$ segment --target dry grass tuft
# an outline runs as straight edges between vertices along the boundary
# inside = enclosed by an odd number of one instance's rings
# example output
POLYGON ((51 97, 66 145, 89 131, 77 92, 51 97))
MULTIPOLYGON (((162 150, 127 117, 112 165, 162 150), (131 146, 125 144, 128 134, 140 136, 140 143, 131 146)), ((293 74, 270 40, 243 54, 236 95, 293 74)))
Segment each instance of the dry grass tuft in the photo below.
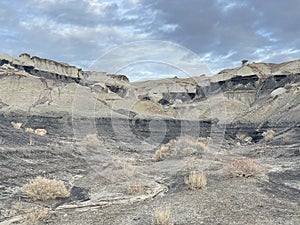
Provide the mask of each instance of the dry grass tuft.
POLYGON ((116 163, 120 165, 122 169, 122 173, 124 174, 126 178, 130 179, 134 179, 134 177, 136 174, 136 169, 134 165, 133 164, 132 160, 129 158, 121 158, 116 160, 116 163))
POLYGON ((97 134, 87 134, 84 139, 83 141, 85 142, 87 147, 93 149, 98 149, 101 145, 101 143, 97 136, 97 134))
POLYGON ((17 129, 21 129, 21 128, 23 124, 24 123, 16 122, 11 122, 11 124, 13 127, 13 128, 17 129))
POLYGON ((42 129, 38 128, 39 129, 35 129, 34 132, 36 135, 41 136, 45 136, 47 133, 46 129, 42 129))
POLYGON ((45 208, 37 208, 33 209, 26 214, 24 220, 25 218, 25 223, 30 224, 34 224, 40 221, 43 221, 45 219, 49 212, 49 209, 45 208))
POLYGON ((158 161, 162 160, 172 155, 173 153, 174 155, 175 150, 174 148, 170 148, 169 146, 164 145, 162 146, 156 150, 153 156, 153 160, 158 161))
POLYGON ((28 133, 34 133, 34 129, 30 128, 25 128, 25 132, 28 133))
POLYGON ((153 156, 153 160, 158 161, 159 161, 172 156, 187 156, 192 155, 198 152, 208 149, 208 145, 210 144, 210 140, 205 138, 197 138, 189 136, 182 136, 170 141, 166 144, 159 147, 155 152, 153 156))
POLYGON ((144 194, 145 192, 145 186, 137 183, 133 183, 135 184, 131 184, 128 189, 128 193, 131 194, 144 194))
POLYGON ((24 191, 27 195, 29 197, 36 201, 37 200, 45 201, 60 198, 64 198, 69 196, 70 194, 64 185, 65 184, 61 181, 48 179, 38 176, 28 184, 24 186, 24 191))
POLYGON ((228 162, 224 169, 224 172, 228 175, 232 177, 259 177, 266 176, 267 172, 267 169, 260 163, 257 160, 249 158, 237 158, 239 159, 235 159, 228 162))
POLYGON ((204 173, 199 171, 192 171, 186 179, 185 177, 185 184, 191 189, 199 189, 204 188, 207 184, 207 179, 204 173))
POLYGON ((153 219, 153 225, 175 225, 173 224, 175 223, 171 222, 170 217, 170 209, 168 208, 162 209, 164 208, 161 208, 159 209, 154 212, 153 219))
POLYGON ((269 129, 267 131, 263 132, 262 136, 263 136, 265 141, 270 141, 274 139, 275 133, 273 130, 269 129))

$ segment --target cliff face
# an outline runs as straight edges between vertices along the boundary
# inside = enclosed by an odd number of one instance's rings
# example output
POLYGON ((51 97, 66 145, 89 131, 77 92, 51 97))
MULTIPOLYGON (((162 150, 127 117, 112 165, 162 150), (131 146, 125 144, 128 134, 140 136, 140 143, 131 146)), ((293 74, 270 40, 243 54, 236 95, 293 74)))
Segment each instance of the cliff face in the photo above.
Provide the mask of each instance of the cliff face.
MULTIPOLYGON (((261 131, 267 127, 288 127, 292 126, 300 121, 299 107, 300 103, 300 78, 299 61, 277 64, 250 64, 237 68, 224 70, 212 77, 201 76, 184 79, 174 78, 136 83, 130 83, 127 77, 123 75, 114 75, 101 72, 82 71, 75 67, 45 59, 41 59, 37 57, 31 57, 27 54, 23 54, 19 57, 2 56, 0 60, 0 115, 5 115, 8 124, 12 121, 28 121, 36 126, 40 117, 48 126, 52 135, 58 127, 53 123, 64 124, 64 133, 72 134, 72 125, 69 121, 73 118, 121 118, 124 124, 129 119, 140 130, 146 129, 151 118, 159 118, 178 125, 178 121, 205 121, 207 131, 213 123, 221 126, 226 125, 229 133, 234 133, 240 129, 255 133, 257 128, 261 131), (49 116, 52 122, 45 122, 49 116)), ((108 120, 104 120, 105 128, 110 126, 108 120)))
POLYGON ((0 64, 1 66, 5 65, 9 65, 11 68, 15 68, 17 70, 23 70, 28 73, 30 74, 37 75, 39 71, 40 72, 45 74, 47 73, 54 76, 55 75, 69 77, 75 79, 79 79, 82 75, 82 71, 74 66, 71 66, 65 63, 60 63, 52 60, 40 58, 35 56, 31 57, 30 56, 29 54, 24 53, 17 57, 12 57, 5 55, 1 55, 0 58, 0 64))

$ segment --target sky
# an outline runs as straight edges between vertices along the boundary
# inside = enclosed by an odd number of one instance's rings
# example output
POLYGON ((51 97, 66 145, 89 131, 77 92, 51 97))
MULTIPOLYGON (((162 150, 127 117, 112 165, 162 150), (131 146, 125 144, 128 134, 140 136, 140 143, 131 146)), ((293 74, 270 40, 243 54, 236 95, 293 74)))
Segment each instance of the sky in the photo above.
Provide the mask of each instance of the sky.
POLYGON ((300 58, 300 12, 300 0, 294 0, 190 0, 22 0, 0 0, 0 54, 18 55, 25 52, 38 56, 68 63, 84 69, 109 70, 110 65, 103 66, 103 61, 121 66, 111 71, 125 74, 135 80, 151 76, 160 77, 186 74, 191 75, 185 69, 193 63, 201 63, 206 64, 193 74, 215 73, 224 68, 240 66, 242 59, 247 59, 251 62, 272 62, 276 63, 300 58))

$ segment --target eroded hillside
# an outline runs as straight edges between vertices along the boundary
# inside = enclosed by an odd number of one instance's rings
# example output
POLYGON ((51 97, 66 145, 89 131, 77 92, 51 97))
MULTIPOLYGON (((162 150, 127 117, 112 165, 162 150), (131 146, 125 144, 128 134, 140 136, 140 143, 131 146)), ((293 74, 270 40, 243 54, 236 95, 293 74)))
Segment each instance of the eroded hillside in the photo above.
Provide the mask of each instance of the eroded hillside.
POLYGON ((299 165, 300 101, 300 60, 280 64, 244 63, 241 67, 224 70, 211 77, 202 76, 183 79, 173 78, 131 83, 126 76, 94 71, 85 71, 67 64, 23 54, 19 57, 1 56, 0 61, 0 200, 0 224, 122 224, 153 224, 158 210, 166 210, 168 224, 300 224, 300 169, 299 165))

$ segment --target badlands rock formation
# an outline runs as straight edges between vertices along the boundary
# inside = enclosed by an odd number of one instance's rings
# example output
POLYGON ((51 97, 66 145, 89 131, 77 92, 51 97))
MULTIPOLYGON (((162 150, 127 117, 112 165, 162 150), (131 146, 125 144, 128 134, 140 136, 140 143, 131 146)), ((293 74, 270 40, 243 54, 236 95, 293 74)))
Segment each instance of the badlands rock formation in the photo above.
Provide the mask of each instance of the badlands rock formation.
POLYGON ((224 70, 211 77, 202 76, 183 79, 173 78, 131 83, 125 75, 113 75, 97 71, 84 71, 66 64, 23 54, 19 57, 1 56, 0 63, 0 224, 34 224, 33 219, 42 220, 47 224, 59 225, 72 224, 108 224, 129 225, 152 224, 152 212, 162 206, 171 206, 172 220, 177 224, 197 225, 202 224, 300 224, 299 210, 300 188, 299 174, 300 140, 300 60, 278 64, 256 63, 248 64, 246 59, 241 67, 224 70), (57 179, 62 181, 70 193, 68 197, 47 202, 33 201, 25 193, 22 187, 38 176, 57 179), (267 174, 261 177, 237 172, 238 176, 233 178, 224 175, 224 167, 237 158, 243 158, 237 162, 243 162, 245 157, 250 157, 255 169, 261 164, 267 174), (207 177, 207 187, 197 191, 188 189, 185 183, 186 177, 194 170, 204 171, 207 177), (180 145, 161 161, 154 161, 153 154, 165 147, 167 142, 180 145), (196 140, 202 140, 204 147, 198 150, 196 140), (143 191, 135 193, 129 191, 138 186, 143 191), (45 217, 41 218, 39 212, 47 210, 45 217))
POLYGON ((211 77, 200 76, 183 79, 174 78, 152 81, 130 83, 127 77, 123 75, 113 75, 102 72, 96 72, 84 71, 68 64, 55 62, 51 60, 32 57, 28 54, 21 54, 20 57, 0 56, 1 94, 1 112, 29 112, 34 115, 43 115, 49 112, 56 114, 65 113, 71 115, 74 111, 74 102, 80 101, 83 107, 78 109, 79 116, 93 115, 97 117, 110 117, 113 110, 115 116, 120 117, 131 115, 151 117, 158 116, 163 118, 195 120, 212 120, 227 124, 236 121, 264 121, 263 116, 268 115, 270 120, 275 116, 280 105, 278 101, 282 98, 297 99, 299 84, 300 64, 299 60, 278 64, 256 63, 249 64, 245 63, 240 67, 224 70, 211 77), (272 110, 253 117, 248 117, 249 113, 253 114, 254 109, 258 108, 262 110, 267 108, 272 102, 272 110), (217 111, 217 105, 224 108, 217 111), (84 104, 91 104, 94 106, 88 106, 84 104))
MULTIPOLYGON (((145 129, 153 118, 165 120, 171 126, 175 126, 183 120, 188 121, 196 121, 203 125, 203 132, 205 135, 213 124, 221 127, 227 125, 227 135, 234 135, 241 129, 253 134, 257 134, 260 139, 263 131, 269 127, 289 127, 300 121, 299 106, 300 60, 278 64, 256 63, 249 64, 245 63, 239 68, 227 69, 211 77, 202 76, 183 79, 174 78, 133 83, 129 83, 127 77, 122 75, 111 75, 104 72, 97 72, 83 71, 70 65, 36 57, 31 57, 27 54, 23 54, 19 57, 2 56, 0 62, 0 107, 0 113, 6 117, 9 123, 10 117, 20 117, 18 122, 26 122, 35 124, 37 119, 51 117, 48 135, 54 134, 56 129, 62 128, 57 124, 66 123, 73 118, 102 118, 102 122, 109 124, 111 118, 118 118, 123 119, 125 124, 129 118, 140 129, 145 129)), ((72 134, 72 123, 64 128, 66 134, 72 134)))
POLYGON ((0 64, 3 68, 7 68, 19 70, 24 71, 30 74, 36 75, 40 75, 42 76, 47 73, 51 76, 58 78, 62 78, 63 75, 66 78, 79 79, 82 75, 82 71, 74 66, 70 66, 69 64, 64 63, 60 63, 52 60, 40 58, 35 56, 31 57, 28 53, 24 53, 17 57, 13 57, 6 55, 0 55, 0 64))

